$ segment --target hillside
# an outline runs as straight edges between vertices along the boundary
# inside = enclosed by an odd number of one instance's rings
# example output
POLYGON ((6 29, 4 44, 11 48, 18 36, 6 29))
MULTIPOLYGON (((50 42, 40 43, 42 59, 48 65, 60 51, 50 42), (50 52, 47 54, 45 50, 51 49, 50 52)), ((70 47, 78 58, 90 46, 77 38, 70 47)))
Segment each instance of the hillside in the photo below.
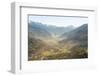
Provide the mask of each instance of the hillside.
POLYGON ((84 53, 78 56, 81 57, 79 56, 83 57, 87 57, 88 41, 88 24, 83 24, 83 25, 68 33, 65 33, 62 35, 64 39, 60 41, 59 42, 59 43, 64 45, 69 44, 70 51, 74 52, 72 53, 74 54, 75 53, 75 55, 73 55, 73 57, 76 56, 77 54, 76 53, 84 53))
POLYGON ((28 25, 28 34, 30 38, 39 38, 37 39, 50 38, 51 36, 51 34, 44 28, 42 28, 41 24, 37 23, 33 23, 33 22, 29 24, 28 25))
POLYGON ((55 59, 66 59, 83 58, 87 58, 88 56, 88 51, 87 53, 88 45, 88 24, 84 24, 77 28, 76 28, 71 25, 72 26, 62 27, 52 26, 51 24, 51 26, 44 24, 36 22, 32 22, 28 24, 28 60, 46 60, 50 59, 48 60, 55 59))
POLYGON ((58 37, 63 34, 63 33, 68 32, 74 29, 74 26, 70 25, 66 27, 59 27, 51 25, 44 24, 36 22, 31 22, 27 25, 29 25, 28 28, 28 29, 30 33, 29 32, 30 36, 32 36, 36 37, 34 36, 38 37, 36 36, 40 37, 38 36, 43 37, 50 37, 50 36, 54 37, 58 37))

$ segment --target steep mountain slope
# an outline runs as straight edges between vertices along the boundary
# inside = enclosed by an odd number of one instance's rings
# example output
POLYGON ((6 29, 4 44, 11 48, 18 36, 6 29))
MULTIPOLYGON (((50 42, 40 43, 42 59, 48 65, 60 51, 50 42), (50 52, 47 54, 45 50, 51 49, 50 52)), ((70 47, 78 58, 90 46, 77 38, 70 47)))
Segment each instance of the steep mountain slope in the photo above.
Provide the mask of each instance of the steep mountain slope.
POLYGON ((51 35, 46 29, 42 28, 41 24, 35 23, 32 23, 28 24, 28 34, 30 38, 37 38, 41 39, 46 38, 50 38, 51 36, 51 35))
POLYGON ((64 27, 51 26, 53 25, 49 26, 47 26, 46 29, 52 34, 58 37, 63 34, 63 33, 68 32, 74 29, 74 27, 75 26, 71 25, 64 27))
POLYGON ((66 33, 62 35, 62 36, 65 38, 58 43, 65 45, 67 45, 65 44, 69 45, 70 53, 71 51, 70 57, 75 58, 87 58, 88 56, 88 51, 87 53, 88 45, 88 24, 83 24, 83 25, 68 33, 66 33))
POLYGON ((66 40, 86 40, 87 39, 88 31, 88 24, 83 24, 83 25, 69 32, 65 33, 62 35, 60 36, 66 40))
POLYGON ((57 59, 66 59, 83 58, 87 58, 88 56, 88 51, 87 53, 88 45, 88 24, 84 24, 77 28, 72 27, 74 26, 62 27, 52 26, 52 25, 50 26, 45 24, 34 22, 30 22, 28 25, 28 60, 40 60, 57 59))
POLYGON ((31 22, 28 24, 29 26, 28 25, 29 29, 28 29, 30 33, 28 34, 31 34, 33 36, 37 36, 50 37, 50 36, 57 37, 66 32, 68 32, 74 29, 74 26, 71 25, 66 27, 59 27, 51 25, 48 25, 36 22, 31 22))

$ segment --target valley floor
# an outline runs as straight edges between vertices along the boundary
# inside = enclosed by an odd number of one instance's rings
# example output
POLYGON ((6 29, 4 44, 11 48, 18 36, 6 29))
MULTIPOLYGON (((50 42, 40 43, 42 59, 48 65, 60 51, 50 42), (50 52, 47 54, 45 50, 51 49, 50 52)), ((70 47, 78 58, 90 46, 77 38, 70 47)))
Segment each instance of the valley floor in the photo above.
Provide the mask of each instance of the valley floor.
POLYGON ((32 49, 28 49, 28 50, 32 50, 31 54, 30 52, 29 55, 28 60, 47 60, 60 59, 64 59, 79 58, 87 58, 87 56, 86 49, 84 48, 79 47, 74 49, 71 49, 77 44, 73 43, 74 44, 70 43, 65 43, 67 44, 60 43, 58 38, 53 38, 49 39, 43 40, 42 44, 44 45, 37 45, 39 44, 35 45, 36 46, 39 48, 35 48, 34 46, 33 44, 32 49), (38 46, 43 46, 41 47, 38 46))

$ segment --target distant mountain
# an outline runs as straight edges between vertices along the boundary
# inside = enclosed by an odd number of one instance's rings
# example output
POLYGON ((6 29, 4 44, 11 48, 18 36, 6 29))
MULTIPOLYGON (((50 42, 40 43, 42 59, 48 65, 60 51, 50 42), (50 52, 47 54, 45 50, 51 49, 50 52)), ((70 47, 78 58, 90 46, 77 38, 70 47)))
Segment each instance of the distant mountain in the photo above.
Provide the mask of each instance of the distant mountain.
POLYGON ((63 34, 62 37, 63 38, 65 38, 61 41, 59 42, 64 43, 71 41, 74 43, 75 42, 76 42, 85 46, 86 45, 87 45, 88 40, 87 42, 88 36, 88 24, 83 24, 83 25, 69 32, 63 34))
POLYGON ((67 59, 84 58, 88 58, 88 24, 79 25, 81 26, 77 28, 76 28, 72 26, 64 27, 59 27, 51 25, 44 24, 36 22, 30 22, 28 25, 28 60, 40 60, 57 59, 67 59))
POLYGON ((33 22, 28 24, 28 31, 29 33, 28 34, 30 38, 39 38, 39 39, 42 39, 42 38, 48 38, 51 37, 51 34, 44 28, 42 26, 45 26, 39 23, 35 23, 35 22, 33 22), (42 25, 42 26, 41 26, 42 25))
POLYGON ((68 32, 74 29, 74 26, 71 25, 66 27, 59 27, 51 25, 44 24, 36 22, 30 22, 28 25, 29 36, 32 37, 43 37, 48 38, 52 36, 53 37, 57 37, 61 35, 66 32, 68 32))
POLYGON ((83 24, 83 25, 69 32, 66 32, 59 37, 61 37, 67 39, 65 38, 76 39, 77 37, 81 37, 80 36, 87 33, 88 29, 88 24, 83 24))
POLYGON ((54 26, 50 25, 52 26, 47 26, 46 29, 53 35, 58 37, 59 36, 66 32, 68 32, 74 29, 74 26, 72 25, 70 25, 66 27, 60 27, 54 26))

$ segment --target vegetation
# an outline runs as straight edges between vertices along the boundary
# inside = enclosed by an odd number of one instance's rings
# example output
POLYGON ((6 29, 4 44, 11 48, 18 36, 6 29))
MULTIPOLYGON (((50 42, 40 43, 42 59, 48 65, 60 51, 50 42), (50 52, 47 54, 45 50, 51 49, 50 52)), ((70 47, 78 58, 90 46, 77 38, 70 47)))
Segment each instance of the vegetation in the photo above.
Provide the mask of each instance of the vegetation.
MULTIPOLYGON (((47 37, 46 34, 47 29, 46 31, 42 28, 41 30, 40 27, 38 27, 38 28, 36 26, 35 31, 37 29, 39 29, 37 31, 33 32, 31 32, 35 30, 33 30, 34 29, 32 26, 30 31, 30 27, 29 29, 28 44, 28 60, 46 60, 61 59, 69 59, 84 58, 88 58, 88 50, 87 52, 88 46, 87 31, 87 25, 84 25, 70 32, 64 33, 62 36, 64 37, 58 36, 60 37, 56 36, 55 35, 55 34, 48 35, 48 33, 50 34, 48 31, 47 33, 47 37), (35 35, 32 34, 36 33, 35 34, 35 35), (39 30, 40 29, 40 32, 39 30)), ((40 24, 38 25, 40 26, 40 24)))

